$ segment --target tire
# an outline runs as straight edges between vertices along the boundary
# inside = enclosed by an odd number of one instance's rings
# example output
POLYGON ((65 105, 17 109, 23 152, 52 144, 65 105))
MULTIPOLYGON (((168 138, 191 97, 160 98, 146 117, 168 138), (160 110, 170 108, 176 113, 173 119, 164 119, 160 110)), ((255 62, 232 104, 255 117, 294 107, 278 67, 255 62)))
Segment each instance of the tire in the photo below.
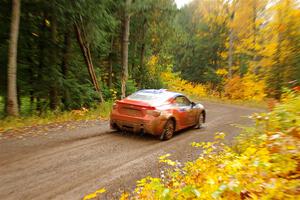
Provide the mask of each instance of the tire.
POLYGON ((205 113, 201 112, 198 118, 197 124, 195 126, 196 129, 200 129, 202 126, 204 122, 204 114, 205 113))
POLYGON ((175 124, 173 120, 169 119, 166 123, 164 129, 163 134, 162 132, 161 140, 167 140, 171 139, 174 133, 175 129, 175 124))
POLYGON ((121 129, 115 124, 111 124, 110 127, 111 130, 117 131, 121 131, 121 129))

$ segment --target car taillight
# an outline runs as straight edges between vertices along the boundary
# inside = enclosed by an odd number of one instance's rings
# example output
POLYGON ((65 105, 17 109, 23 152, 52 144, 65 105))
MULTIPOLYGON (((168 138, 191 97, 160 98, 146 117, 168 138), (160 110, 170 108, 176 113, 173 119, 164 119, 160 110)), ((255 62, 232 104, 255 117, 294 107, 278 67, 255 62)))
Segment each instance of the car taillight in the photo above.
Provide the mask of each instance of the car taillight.
POLYGON ((155 116, 153 117, 157 117, 160 116, 161 112, 157 110, 147 110, 147 114, 150 115, 155 116))

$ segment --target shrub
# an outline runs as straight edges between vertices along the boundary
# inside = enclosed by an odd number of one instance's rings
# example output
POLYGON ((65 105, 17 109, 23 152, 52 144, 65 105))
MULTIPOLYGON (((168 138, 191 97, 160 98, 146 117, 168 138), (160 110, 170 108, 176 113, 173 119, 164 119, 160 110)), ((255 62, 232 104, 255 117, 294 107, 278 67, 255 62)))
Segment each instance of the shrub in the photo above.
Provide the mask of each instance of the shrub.
POLYGON ((255 75, 250 74, 246 74, 244 77, 236 76, 232 78, 225 81, 224 91, 224 95, 230 99, 250 100, 261 101, 265 98, 266 95, 264 91, 265 91, 265 84, 263 80, 259 80, 255 75))
POLYGON ((21 129, 28 126, 44 125, 54 123, 62 123, 72 121, 88 120, 101 119, 107 119, 110 114, 113 102, 112 101, 108 101, 95 105, 95 108, 89 109, 83 107, 79 109, 69 111, 61 112, 47 112, 40 116, 39 115, 35 115, 24 117, 7 117, 0 121, 0 133, 9 130, 21 129))
POLYGON ((172 91, 180 92, 192 97, 202 97, 207 96, 207 93, 206 88, 204 85, 200 84, 194 84, 185 80, 181 79, 179 76, 179 74, 173 73, 169 70, 170 71, 163 72, 161 75, 163 82, 166 88, 170 89, 172 91))

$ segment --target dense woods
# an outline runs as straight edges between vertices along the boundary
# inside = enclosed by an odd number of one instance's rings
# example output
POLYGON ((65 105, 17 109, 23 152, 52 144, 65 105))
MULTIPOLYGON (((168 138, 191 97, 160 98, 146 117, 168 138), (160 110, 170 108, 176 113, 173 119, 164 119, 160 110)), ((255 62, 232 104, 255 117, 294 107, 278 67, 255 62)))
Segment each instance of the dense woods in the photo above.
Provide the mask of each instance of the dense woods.
MULTIPOLYGON (((239 101, 245 104, 249 101, 256 104, 268 102, 270 113, 252 114, 254 122, 251 127, 237 126, 243 132, 234 140, 232 135, 224 140, 226 133, 216 133, 213 142, 211 132, 226 124, 225 130, 231 131, 232 117, 219 126, 214 125, 230 115, 239 117, 241 113, 237 109, 232 112, 226 111, 226 115, 214 120, 210 129, 194 130, 200 142, 196 141, 191 144, 201 152, 196 160, 181 163, 177 160, 173 161, 170 154, 159 156, 159 163, 167 164, 159 172, 159 177, 154 178, 149 176, 137 182, 134 192, 124 192, 119 199, 299 199, 300 171, 300 9, 300 0, 193 0, 179 9, 173 0, 0 0, 0 136, 4 135, 8 145, 3 148, 5 154, 10 144, 17 144, 14 148, 23 150, 27 156, 15 163, 16 157, 6 163, 5 158, 3 162, 10 168, 27 159, 32 170, 35 163, 40 164, 39 160, 32 161, 31 156, 47 158, 33 152, 45 152, 33 143, 26 143, 24 136, 43 134, 42 145, 48 140, 47 151, 55 147, 55 153, 63 156, 54 143, 60 147, 70 145, 73 152, 75 142, 85 141, 87 146, 96 133, 83 132, 78 138, 73 137, 60 143, 59 136, 45 137, 48 133, 48 127, 53 127, 57 133, 74 128, 84 128, 90 126, 89 121, 99 132, 106 130, 95 127, 100 119, 108 119, 115 99, 121 99, 137 90, 147 88, 163 88, 184 93, 197 101, 202 98, 239 101), (10 135, 15 134, 20 140, 10 143, 10 135), (23 141, 27 148, 20 146, 23 141)), ((63 172, 68 172, 68 162, 74 173, 73 163, 77 163, 77 157, 67 158, 66 167, 61 159, 55 168, 64 167, 63 172)), ((88 195, 83 199, 94 199, 107 190, 102 188, 88 195)), ((163 145, 168 145, 190 159, 193 154, 184 155, 187 149, 183 150, 169 142, 163 145)), ((126 164, 118 163, 118 171, 126 170, 131 167, 126 160, 126 164)), ((149 160, 168 149, 160 149, 159 153, 147 151, 149 160)), ((14 182, 6 178, 18 178, 22 170, 14 177, 9 174, 4 178, 4 184, 14 182)), ((17 189, 9 186, 8 194, 13 195, 17 189)), ((118 181, 127 177, 118 174, 113 177, 118 181)), ((129 160, 134 165, 145 160, 134 161, 132 154, 129 160)), ((87 155, 83 161, 79 155, 82 166, 86 167, 87 155)), ((92 177, 92 168, 86 168, 88 173, 88 177, 92 177)), ((54 180, 43 178, 37 184, 54 180)), ((192 140, 182 140, 180 135, 175 141, 186 142, 192 140)), ((101 153, 112 152, 116 149, 104 151, 101 145, 101 153)), ((43 163, 44 169, 48 171, 51 166, 43 163)), ((142 148, 146 143, 141 141, 137 148, 142 148)), ((37 168, 42 177, 47 174, 37 168)), ((63 195, 64 189, 53 195, 63 195)), ((80 189, 71 186, 72 192, 80 189)), ((120 146, 127 147, 128 140, 120 146)), ((95 184, 98 179, 89 179, 95 184)))
POLYGON ((100 102, 122 97, 138 89, 170 87, 170 82, 187 81, 191 90, 204 90, 203 95, 213 95, 234 99, 250 99, 261 100, 267 97, 280 98, 283 87, 294 87, 300 84, 300 12, 298 0, 236 0, 232 1, 220 0, 195 0, 181 9, 177 8, 173 0, 78 0, 74 1, 60 0, 45 1, 37 0, 1 0, 0 5, 0 55, 0 102, 2 115, 16 115, 41 114, 51 110, 61 111, 96 106, 100 102))

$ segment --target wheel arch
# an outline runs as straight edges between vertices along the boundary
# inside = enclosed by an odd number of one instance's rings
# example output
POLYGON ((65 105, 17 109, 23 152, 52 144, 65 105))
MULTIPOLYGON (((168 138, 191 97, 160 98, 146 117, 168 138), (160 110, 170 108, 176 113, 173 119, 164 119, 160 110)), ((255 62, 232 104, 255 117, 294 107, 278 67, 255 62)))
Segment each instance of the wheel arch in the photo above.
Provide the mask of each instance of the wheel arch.
POLYGON ((174 116, 170 116, 167 121, 172 120, 174 123, 174 130, 176 130, 177 124, 176 118, 174 116))

